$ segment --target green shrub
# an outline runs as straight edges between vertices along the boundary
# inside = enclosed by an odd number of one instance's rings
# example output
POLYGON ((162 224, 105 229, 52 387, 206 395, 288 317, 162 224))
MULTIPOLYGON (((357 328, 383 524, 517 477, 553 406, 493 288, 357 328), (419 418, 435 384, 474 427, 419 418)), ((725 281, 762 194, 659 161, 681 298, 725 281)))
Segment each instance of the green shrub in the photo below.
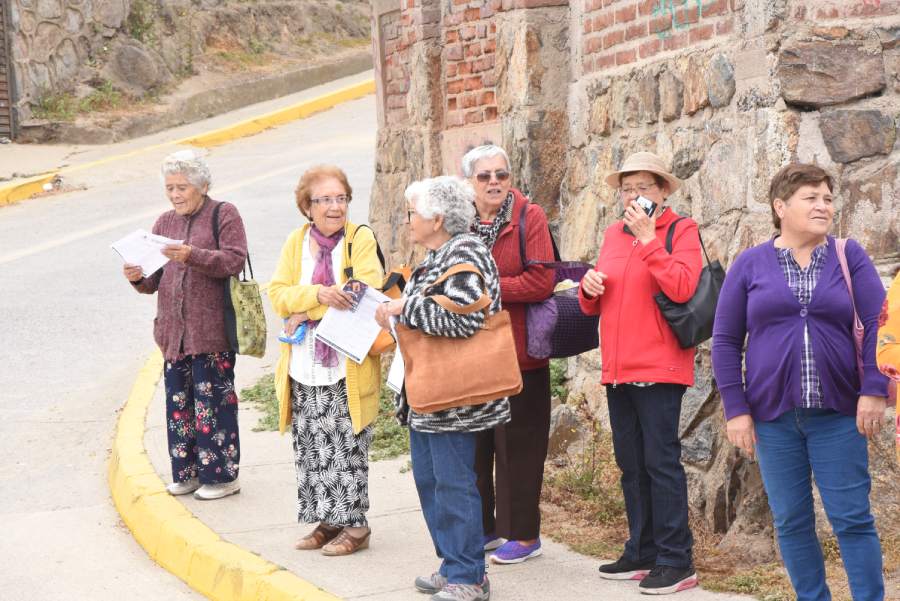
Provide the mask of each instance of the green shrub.
MULTIPOLYGON (((409 439, 407 429, 399 425, 394 416, 393 394, 387 387, 383 387, 379 399, 379 411, 373 425, 373 438, 370 444, 370 459, 374 461, 393 458, 409 452, 409 439)), ((279 415, 279 408, 275 393, 274 374, 269 374, 262 377, 252 386, 243 389, 240 394, 240 400, 252 403, 263 413, 253 431, 274 431, 278 429, 279 415)))
POLYGON ((240 394, 240 400, 252 403, 263 413, 253 431, 274 431, 278 429, 279 417, 279 407, 275 392, 274 374, 269 374, 262 377, 252 386, 243 389, 240 394))
POLYGON ((568 391, 566 385, 567 359, 553 359, 550 361, 551 397, 558 397, 562 403, 565 403, 568 395, 568 391))
POLYGON ((374 424, 373 438, 370 445, 370 458, 374 461, 393 458, 409 452, 409 437, 407 429, 399 424, 394 416, 395 410, 393 402, 394 393, 384 385, 381 390, 379 401, 379 411, 374 424))

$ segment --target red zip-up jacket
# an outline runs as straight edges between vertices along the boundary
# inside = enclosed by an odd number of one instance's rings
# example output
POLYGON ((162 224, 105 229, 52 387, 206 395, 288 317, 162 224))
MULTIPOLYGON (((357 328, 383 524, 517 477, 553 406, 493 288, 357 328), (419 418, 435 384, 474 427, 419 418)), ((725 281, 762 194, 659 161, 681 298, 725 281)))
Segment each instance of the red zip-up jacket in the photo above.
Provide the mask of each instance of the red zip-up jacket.
POLYGON ((600 315, 600 346, 602 358, 602 383, 612 385, 633 382, 674 383, 690 386, 694 383, 694 348, 682 349, 653 298, 661 290, 674 302, 685 302, 692 297, 698 284, 702 263, 697 223, 687 218, 678 223, 674 235, 671 255, 665 250, 665 240, 668 228, 679 216, 669 207, 656 221, 656 239, 645 245, 624 230, 624 222, 618 221, 606 229, 595 269, 607 275, 604 295, 590 298, 579 288, 580 306, 586 314, 600 315))
POLYGON ((547 220, 543 210, 538 204, 532 204, 518 189, 510 188, 514 198, 510 223, 499 233, 492 250, 492 254, 497 265, 500 276, 501 298, 502 306, 510 315, 520 370, 525 371, 546 367, 550 362, 546 359, 536 359, 527 355, 526 307, 528 303, 543 301, 551 296, 554 285, 554 275, 552 271, 541 267, 532 267, 523 272, 523 262, 520 255, 519 236, 521 209, 523 205, 528 204, 526 216, 527 228, 525 241, 526 255, 529 260, 553 261, 553 250, 547 220))

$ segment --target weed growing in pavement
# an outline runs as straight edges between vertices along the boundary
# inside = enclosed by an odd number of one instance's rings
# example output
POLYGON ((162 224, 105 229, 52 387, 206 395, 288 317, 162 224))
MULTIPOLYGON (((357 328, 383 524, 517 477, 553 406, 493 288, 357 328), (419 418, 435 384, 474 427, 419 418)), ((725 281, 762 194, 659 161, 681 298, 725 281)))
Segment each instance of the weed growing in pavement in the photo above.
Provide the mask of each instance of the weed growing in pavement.
POLYGON ((255 384, 242 390, 239 397, 241 401, 253 403, 262 413, 257 425, 253 427, 253 431, 273 431, 278 429, 279 415, 279 407, 275 392, 274 374, 268 374, 259 379, 255 384))
POLYGON ((409 453, 409 437, 407 429, 399 424, 394 416, 395 412, 393 401, 394 393, 387 387, 383 385, 379 398, 379 410, 374 425, 373 439, 370 444, 369 451, 370 459, 374 461, 393 458, 403 454, 409 453))
MULTIPOLYGON (((379 411, 374 423, 373 439, 370 444, 370 459, 374 461, 393 458, 409 452, 409 441, 407 429, 399 425, 394 417, 393 394, 387 387, 383 387, 379 399, 379 411)), ((266 374, 253 385, 242 390, 239 397, 241 401, 253 403, 262 414, 252 431, 274 431, 278 429, 279 417, 279 408, 275 393, 274 374, 266 374)))
POLYGON ((598 424, 594 422, 589 440, 584 443, 581 453, 572 458, 564 465, 550 474, 547 483, 550 488, 554 489, 564 497, 573 497, 588 504, 594 520, 601 524, 613 524, 620 523, 625 514, 624 498, 618 485, 620 473, 615 463, 612 447, 611 436, 603 433, 598 424))
POLYGON ((122 107, 127 101, 126 97, 114 87, 110 81, 104 80, 96 89, 86 96, 80 98, 69 92, 54 92, 47 90, 39 94, 33 111, 36 118, 52 121, 72 121, 79 115, 99 111, 113 110, 122 107))

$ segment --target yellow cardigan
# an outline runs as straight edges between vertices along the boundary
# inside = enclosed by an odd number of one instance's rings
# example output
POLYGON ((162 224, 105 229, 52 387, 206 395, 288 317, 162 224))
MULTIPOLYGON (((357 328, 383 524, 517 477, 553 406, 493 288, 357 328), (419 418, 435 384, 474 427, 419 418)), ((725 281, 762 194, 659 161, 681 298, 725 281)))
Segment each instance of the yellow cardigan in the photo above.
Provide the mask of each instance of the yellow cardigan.
MULTIPOLYGON (((283 319, 292 313, 306 312, 311 320, 321 319, 329 307, 318 302, 317 295, 321 285, 297 285, 301 272, 303 241, 311 225, 307 224, 291 233, 282 249, 279 261, 268 287, 268 295, 277 314, 283 319)), ((378 411, 378 400, 381 376, 379 359, 368 357, 360 365, 346 358, 346 378, 349 412, 355 433, 358 433, 373 421, 378 411)), ((348 242, 353 241, 352 265, 354 278, 379 288, 383 280, 383 273, 376 251, 376 243, 372 230, 346 222, 343 243, 343 257, 340 283, 347 281, 344 269, 350 265, 348 242)), ((289 371, 291 344, 281 343, 281 354, 276 367, 275 378, 276 396, 279 402, 279 428, 282 433, 290 427, 292 408, 289 371)))
POLYGON ((900 379, 900 276, 897 276, 889 288, 883 310, 879 319, 879 326, 876 353, 877 364, 882 372, 896 381, 900 379))

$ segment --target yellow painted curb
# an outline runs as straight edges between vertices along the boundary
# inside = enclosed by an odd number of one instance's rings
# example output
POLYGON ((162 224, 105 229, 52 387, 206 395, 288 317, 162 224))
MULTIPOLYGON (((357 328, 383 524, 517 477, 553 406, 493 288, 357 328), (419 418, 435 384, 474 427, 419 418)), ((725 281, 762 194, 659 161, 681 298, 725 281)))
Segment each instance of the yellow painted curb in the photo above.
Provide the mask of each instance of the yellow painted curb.
POLYGON ((301 579, 292 573, 238 546, 223 540, 218 535, 190 513, 182 503, 166 493, 164 484, 151 465, 143 444, 146 415, 163 367, 163 357, 156 349, 141 370, 121 413, 113 442, 108 477, 112 498, 124 522, 153 560, 208 598, 217 601, 341 601, 337 597, 301 579))
POLYGON ((28 199, 44 191, 44 184, 52 182, 56 175, 56 172, 37 176, 0 186, 0 206, 23 200, 28 199))
POLYGON ((132 157, 148 151, 168 146, 180 146, 187 145, 208 148, 224 144, 296 120, 303 119, 331 108, 341 103, 360 98, 375 92, 375 83, 373 78, 363 82, 346 87, 272 112, 199 135, 154 145, 87 163, 66 168, 46 174, 15 182, 0 185, 0 207, 15 202, 29 199, 43 191, 43 185, 50 182, 59 175, 68 174, 132 157))
POLYGON ((204 134, 183 139, 179 143, 185 145, 199 146, 207 148, 227 143, 237 138, 248 136, 291 121, 306 118, 316 113, 329 109, 338 104, 363 97, 375 92, 375 83, 372 79, 361 83, 349 86, 287 108, 277 110, 264 115, 241 122, 204 134))

